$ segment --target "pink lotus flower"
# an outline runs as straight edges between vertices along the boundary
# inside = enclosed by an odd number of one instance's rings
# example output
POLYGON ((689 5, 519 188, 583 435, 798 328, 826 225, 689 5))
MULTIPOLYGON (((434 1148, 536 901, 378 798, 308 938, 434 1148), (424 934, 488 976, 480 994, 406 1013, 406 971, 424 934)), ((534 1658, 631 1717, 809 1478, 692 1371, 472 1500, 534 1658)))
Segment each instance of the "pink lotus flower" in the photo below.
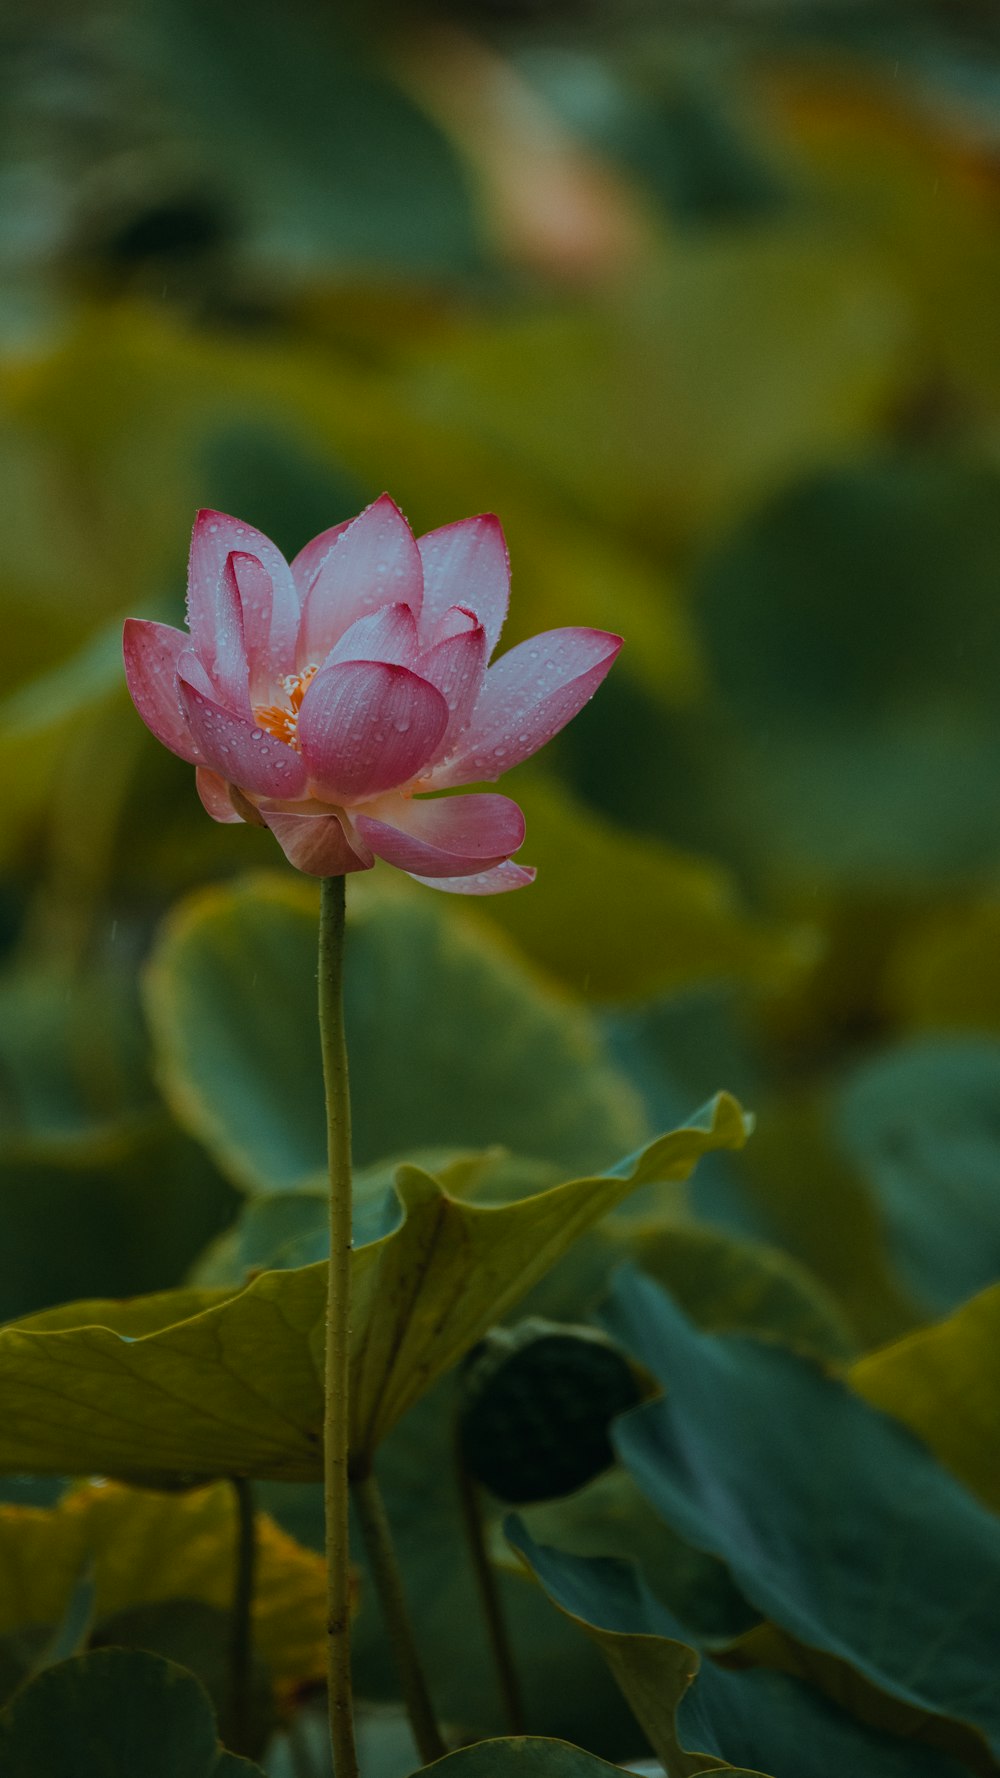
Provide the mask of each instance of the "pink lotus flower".
POLYGON ((622 639, 587 627, 539 634, 488 665, 509 604, 509 563, 501 526, 493 516, 472 517, 415 539, 399 509, 385 494, 356 518, 315 537, 289 566, 274 544, 256 530, 218 512, 202 511, 196 520, 189 559, 188 633, 157 623, 128 619, 123 638, 129 692, 146 726, 168 749, 196 766, 200 799, 214 820, 267 825, 294 867, 318 877, 369 869, 379 857, 433 887, 466 894, 491 894, 528 884, 536 873, 511 861, 525 834, 522 812, 510 798, 493 792, 431 799, 424 794, 491 779, 530 756, 570 721, 608 674, 622 639))

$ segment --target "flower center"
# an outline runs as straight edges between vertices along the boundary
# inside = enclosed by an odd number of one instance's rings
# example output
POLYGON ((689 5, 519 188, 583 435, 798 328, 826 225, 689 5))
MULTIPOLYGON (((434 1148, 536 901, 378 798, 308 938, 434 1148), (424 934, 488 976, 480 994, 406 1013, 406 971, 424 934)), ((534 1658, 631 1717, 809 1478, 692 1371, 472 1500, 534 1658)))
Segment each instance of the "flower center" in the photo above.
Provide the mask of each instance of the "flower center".
POLYGON ((253 713, 258 727, 298 751, 297 729, 299 714, 306 690, 318 670, 318 665, 310 665, 302 673, 287 675, 279 682, 288 704, 256 707, 253 713))

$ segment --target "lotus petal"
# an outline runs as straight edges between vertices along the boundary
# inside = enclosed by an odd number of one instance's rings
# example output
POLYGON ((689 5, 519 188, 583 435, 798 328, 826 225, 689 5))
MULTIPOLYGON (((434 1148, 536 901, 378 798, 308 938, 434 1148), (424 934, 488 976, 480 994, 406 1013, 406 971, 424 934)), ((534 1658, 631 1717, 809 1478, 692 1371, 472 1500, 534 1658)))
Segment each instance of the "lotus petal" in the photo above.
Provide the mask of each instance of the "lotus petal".
POLYGON ((417 624, 410 607, 404 603, 395 603, 361 618, 351 625, 331 651, 322 666, 328 667, 343 661, 379 661, 411 667, 415 666, 418 653, 417 624))
POLYGON ((190 648, 190 638, 186 633, 160 623, 128 618, 123 630, 123 651, 127 686, 138 713, 152 734, 173 753, 192 764, 201 763, 204 756, 190 728, 178 682, 178 666, 182 657, 190 648))
POLYGON ((487 670, 482 691, 458 751, 430 775, 435 788, 494 779, 535 753, 576 715, 606 676, 622 645, 620 637, 589 628, 569 628, 543 633, 515 647, 487 670))
MULTIPOLYGON (((205 509, 196 515, 189 560, 187 616, 193 645, 221 694, 228 697, 230 685, 240 684, 247 671, 242 600, 243 590, 229 565, 230 555, 251 556, 259 562, 271 581, 271 606, 268 617, 272 663, 276 679, 291 668, 298 604, 287 563, 272 541, 252 527, 228 515, 205 509)), ((261 624, 256 605, 261 596, 262 581, 251 589, 246 575, 254 639, 259 641, 261 624)))
POLYGON ((470 607, 483 626, 487 639, 487 658, 496 645, 508 610, 510 580, 509 559, 502 526, 494 515, 488 514, 457 521, 422 536, 418 541, 424 577, 424 634, 429 634, 433 625, 453 605, 470 607))
POLYGON ((407 783, 435 752, 448 726, 448 707, 439 690, 405 667, 377 662, 351 661, 325 668, 312 680, 303 700, 297 728, 302 757, 320 796, 338 802, 364 800, 407 783))
POLYGON ((411 873, 415 880, 429 887, 451 893, 482 896, 487 896, 512 891, 531 884, 535 880, 536 870, 532 867, 525 867, 508 860, 487 870, 464 877, 444 877, 434 878, 411 873))
POLYGON ((284 800, 302 795, 306 787, 306 771, 302 759, 292 748, 258 728, 251 720, 237 715, 211 700, 185 677, 182 670, 179 681, 184 707, 204 760, 226 780, 251 793, 284 800))
POLYGON ((372 868, 375 860, 367 848, 348 837, 348 833, 338 814, 320 815, 269 810, 261 810, 262 818, 274 835, 289 862, 304 873, 319 877, 338 875, 372 868))
POLYGON ((449 707, 449 721, 439 749, 441 754, 450 750, 459 740, 468 724, 482 687, 488 651, 487 639, 483 627, 471 613, 464 613, 464 627, 432 645, 421 653, 414 664, 416 671, 440 691, 449 707))
POLYGON ((375 815, 360 811, 353 817, 358 832, 378 857, 408 872, 427 877, 466 877, 478 874, 509 857, 524 842, 524 817, 518 805, 504 795, 486 793, 430 800, 392 799, 375 815))
POLYGON ((196 786, 200 800, 207 813, 216 821, 223 824, 242 824, 243 818, 236 810, 230 797, 228 783, 220 776, 209 768, 199 767, 196 771, 196 786))
POLYGON ((382 496, 341 531, 324 557, 304 600, 298 640, 297 663, 300 671, 325 660, 346 630, 357 620, 387 604, 406 603, 418 617, 422 599, 422 570, 417 546, 405 518, 387 494, 382 496))

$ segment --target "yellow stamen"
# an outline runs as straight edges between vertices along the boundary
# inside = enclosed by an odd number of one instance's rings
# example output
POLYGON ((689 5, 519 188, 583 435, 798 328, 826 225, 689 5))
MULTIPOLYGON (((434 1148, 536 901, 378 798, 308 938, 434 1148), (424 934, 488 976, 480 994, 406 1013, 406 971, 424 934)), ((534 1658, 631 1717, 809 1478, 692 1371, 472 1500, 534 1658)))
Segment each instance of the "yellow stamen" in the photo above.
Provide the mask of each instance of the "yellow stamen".
POLYGON ((276 705, 254 708, 254 719, 260 729, 298 750, 297 730, 299 714, 304 696, 308 686, 318 670, 317 665, 310 665, 299 675, 287 675, 280 683, 288 702, 287 707, 276 705))

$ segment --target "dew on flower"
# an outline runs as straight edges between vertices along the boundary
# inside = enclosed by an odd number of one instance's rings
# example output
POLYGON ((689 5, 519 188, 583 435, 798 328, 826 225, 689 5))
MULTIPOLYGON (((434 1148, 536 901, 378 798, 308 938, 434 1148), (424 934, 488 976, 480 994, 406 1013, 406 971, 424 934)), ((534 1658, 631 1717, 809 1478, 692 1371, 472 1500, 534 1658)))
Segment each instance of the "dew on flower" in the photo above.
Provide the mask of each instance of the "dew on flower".
MULTIPOLYGON (((205 809, 218 820, 261 821, 251 796, 279 784, 285 808, 317 823, 312 834, 273 832, 292 863, 314 875, 344 871, 342 808, 351 807, 353 823, 377 822, 379 843, 362 847, 356 868, 372 868, 366 850, 403 870, 426 843, 465 867, 452 873, 461 893, 517 889, 534 873, 506 868, 523 839, 524 821, 514 801, 493 792, 436 801, 434 814, 423 814, 425 798, 500 777, 565 724, 593 691, 594 667, 576 666, 600 632, 564 629, 557 644, 534 639, 505 674, 502 712, 493 706, 486 660, 457 648, 438 679, 395 657, 369 654, 373 634, 363 634, 356 657, 342 647, 363 614, 384 613, 391 638, 402 597, 415 575, 414 605, 420 609, 420 572, 398 508, 383 499, 353 521, 355 541, 367 536, 338 583, 329 586, 310 556, 304 576, 246 523, 218 515, 194 535, 188 605, 197 634, 164 644, 164 627, 130 620, 125 648, 130 687, 140 712, 163 742, 204 769, 198 784, 205 809), (212 584, 237 546, 268 567, 270 594, 257 573, 238 577, 244 624, 234 636, 219 629, 224 604, 212 584), (180 652, 192 652, 218 703, 201 709, 197 743, 190 731, 189 696, 177 675, 180 652), (386 668, 414 673, 416 705, 385 700, 386 668), (233 651, 234 639, 252 646, 246 664, 252 700, 250 724, 233 651), (333 649, 338 651, 308 707, 303 700, 333 649), (278 588, 283 578, 285 594, 299 603, 279 609, 278 588), (256 752, 252 769, 242 739, 249 735, 256 752), (298 668, 306 648, 320 657, 298 668), (552 700, 553 680, 561 681, 560 699, 552 700), (223 545, 206 548, 207 531, 223 545)), ((497 630, 495 600, 506 608, 506 556, 484 572, 485 608, 470 591, 465 524, 476 527, 475 548, 481 548, 480 519, 455 526, 457 552, 434 586, 435 611, 428 611, 433 644, 497 630)), ((607 636, 600 677, 613 662, 620 640, 607 636)), ((409 626, 417 614, 407 600, 409 626)))

